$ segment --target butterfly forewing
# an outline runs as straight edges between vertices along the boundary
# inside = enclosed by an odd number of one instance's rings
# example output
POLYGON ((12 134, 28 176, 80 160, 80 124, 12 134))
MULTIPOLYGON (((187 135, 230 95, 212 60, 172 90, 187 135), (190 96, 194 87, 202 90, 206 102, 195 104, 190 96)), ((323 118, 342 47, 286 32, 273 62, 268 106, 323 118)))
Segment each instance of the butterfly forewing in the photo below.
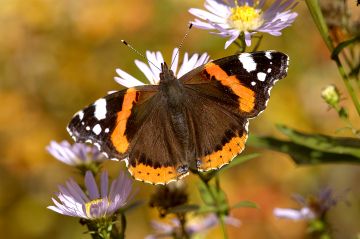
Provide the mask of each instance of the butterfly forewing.
POLYGON ((195 74, 184 75, 180 80, 189 87, 195 88, 201 94, 206 95, 219 102, 226 102, 233 106, 235 105, 243 117, 248 118, 253 118, 263 111, 266 107, 267 102, 270 96, 270 90, 276 81, 285 77, 287 73, 288 65, 288 56, 280 52, 270 51, 263 51, 265 52, 244 53, 223 58, 205 64, 201 69, 197 69, 199 72, 195 74))
POLYGON ((95 145, 110 158, 122 159, 126 157, 128 152, 130 142, 125 132, 127 128, 128 120, 135 104, 146 105, 158 91, 158 86, 144 86, 139 88, 132 88, 116 92, 99 99, 92 104, 75 114, 73 118, 68 125, 67 129, 71 136, 78 142, 88 142, 95 145))

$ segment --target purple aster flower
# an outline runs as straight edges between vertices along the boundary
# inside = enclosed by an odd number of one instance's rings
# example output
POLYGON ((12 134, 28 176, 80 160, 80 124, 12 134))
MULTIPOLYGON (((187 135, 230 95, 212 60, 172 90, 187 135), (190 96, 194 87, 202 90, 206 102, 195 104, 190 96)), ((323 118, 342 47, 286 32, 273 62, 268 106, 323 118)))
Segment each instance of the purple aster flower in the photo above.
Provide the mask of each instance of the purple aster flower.
MULTIPOLYGON (((172 58, 171 57, 173 63, 171 66, 171 70, 174 72, 175 76, 179 78, 188 72, 195 68, 208 62, 209 61, 209 57, 207 53, 203 53, 202 55, 194 54, 190 57, 188 53, 185 52, 183 62, 178 70, 179 55, 177 54, 178 50, 176 47, 173 51, 172 58)), ((162 52, 154 52, 146 51, 146 56, 149 61, 154 64, 147 64, 139 60, 135 60, 135 63, 145 76, 150 84, 158 84, 160 80, 159 73, 160 75, 161 64, 165 62, 161 53, 162 52)), ((128 88, 145 84, 119 68, 115 70, 119 76, 114 78, 119 84, 128 88)))
POLYGON ((127 177, 122 171, 116 179, 112 181, 110 189, 108 183, 108 173, 104 171, 101 175, 100 186, 100 191, 95 181, 93 174, 88 170, 85 175, 85 179, 86 193, 82 190, 78 184, 72 179, 67 182, 65 186, 59 186, 59 191, 57 195, 58 199, 52 198, 52 200, 55 206, 50 206, 47 208, 58 213, 65 215, 87 219, 91 220, 109 217, 119 209, 127 204, 134 194, 131 194, 133 180, 127 177))
POLYGON ((72 145, 67 141, 65 140, 59 143, 52 141, 50 143, 46 148, 49 153, 57 159, 62 162, 69 165, 74 166, 80 166, 92 163, 94 162, 99 163, 106 159, 104 155, 94 146, 88 146, 85 144, 80 143, 76 143, 72 145))
MULTIPOLYGON (((307 199, 302 196, 297 194, 293 196, 294 200, 301 205, 301 209, 279 208, 275 208, 273 212, 276 217, 281 218, 296 220, 311 220, 323 217, 329 210, 331 208, 335 206, 339 200, 339 196, 336 197, 333 195, 333 191, 329 188, 321 189, 318 194, 313 196, 308 197, 307 199)), ((346 194, 341 194, 341 196, 346 194)))
POLYGON ((281 35, 281 30, 289 26, 294 21, 298 14, 291 11, 298 3, 296 0, 276 0, 270 7, 263 11, 265 0, 253 1, 255 0, 231 0, 227 1, 215 0, 206 0, 204 5, 207 11, 194 8, 189 9, 189 12, 198 18, 193 21, 193 26, 201 29, 214 30, 219 32, 212 32, 222 37, 227 37, 231 38, 225 43, 225 49, 243 33, 245 37, 246 46, 251 46, 251 39, 252 35, 258 32, 267 33, 276 36, 281 35))
MULTIPOLYGON (((195 234, 204 232, 214 227, 219 224, 218 218, 214 214, 210 214, 205 217, 200 217, 194 218, 187 222, 185 226, 185 229, 188 235, 191 236, 195 234)), ((170 237, 181 233, 181 228, 180 221, 176 218, 169 223, 165 223, 154 221, 151 222, 152 226, 157 233, 149 235, 145 239, 154 239, 159 238, 170 237)), ((240 222, 238 219, 231 217, 225 217, 225 223, 236 227, 240 226, 240 222)))

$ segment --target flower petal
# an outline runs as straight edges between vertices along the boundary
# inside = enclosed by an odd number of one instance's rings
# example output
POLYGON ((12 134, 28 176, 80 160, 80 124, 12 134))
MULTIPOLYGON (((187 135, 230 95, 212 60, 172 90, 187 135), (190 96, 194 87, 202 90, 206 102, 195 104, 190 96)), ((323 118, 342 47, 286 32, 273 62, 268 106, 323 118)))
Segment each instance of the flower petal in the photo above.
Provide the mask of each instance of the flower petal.
POLYGON ((102 172, 100 182, 101 180, 101 186, 100 184, 101 192, 101 197, 103 198, 107 197, 108 191, 108 175, 107 171, 103 171, 105 172, 102 172))
POLYGON ((136 65, 145 76, 150 83, 150 84, 154 84, 152 83, 159 81, 155 77, 149 66, 143 62, 138 60, 135 60, 135 63, 136 65))
POLYGON ((144 83, 143 83, 129 74, 122 70, 118 68, 119 69, 116 69, 117 74, 121 77, 114 77, 115 81, 121 85, 127 88, 136 87, 134 86, 144 85, 144 83))
POLYGON ((87 171, 85 175, 85 185, 87 189, 89 196, 91 200, 98 199, 100 197, 98 188, 94 177, 91 171, 87 171))

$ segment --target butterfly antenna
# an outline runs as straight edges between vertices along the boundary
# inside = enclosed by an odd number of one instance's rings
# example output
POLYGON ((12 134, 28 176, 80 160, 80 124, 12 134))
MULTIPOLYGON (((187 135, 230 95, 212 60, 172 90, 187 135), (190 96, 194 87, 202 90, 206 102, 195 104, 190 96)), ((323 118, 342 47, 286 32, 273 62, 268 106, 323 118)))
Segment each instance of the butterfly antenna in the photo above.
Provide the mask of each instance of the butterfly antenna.
POLYGON ((148 62, 161 71, 161 69, 148 59, 145 55, 141 53, 137 50, 134 47, 124 40, 121 40, 123 44, 130 48, 132 50, 143 58, 148 62))
POLYGON ((170 67, 170 70, 175 60, 179 53, 180 49, 181 49, 183 44, 189 33, 193 25, 194 24, 190 23, 189 27, 180 44, 178 48, 178 50, 175 55, 174 58, 173 57, 170 67))

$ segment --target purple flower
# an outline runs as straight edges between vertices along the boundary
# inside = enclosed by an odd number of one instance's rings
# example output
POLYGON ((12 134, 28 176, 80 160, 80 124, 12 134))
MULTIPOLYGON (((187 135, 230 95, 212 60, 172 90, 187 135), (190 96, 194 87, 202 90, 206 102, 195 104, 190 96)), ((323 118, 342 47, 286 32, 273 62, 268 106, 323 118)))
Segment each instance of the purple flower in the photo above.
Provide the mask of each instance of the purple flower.
MULTIPOLYGON (((178 71, 178 67, 179 56, 177 53, 179 49, 175 48, 172 55, 173 63, 171 66, 171 70, 174 72, 175 76, 179 78, 188 72, 195 68, 208 62, 209 61, 209 57, 207 53, 203 53, 202 55, 194 54, 190 57, 188 53, 185 53, 183 61, 178 71)), ((159 76, 162 62, 164 64, 164 60, 161 52, 154 52, 146 51, 146 56, 148 60, 154 64, 147 64, 139 60, 135 60, 135 63, 145 76, 150 84, 158 84, 160 80, 159 76)), ((118 68, 116 71, 119 76, 114 78, 115 81, 119 83, 119 84, 128 88, 145 84, 124 71, 118 68)))
POLYGON ((289 26, 294 21, 298 14, 290 11, 299 3, 295 0, 276 0, 270 7, 265 10, 263 8, 265 0, 256 1, 252 0, 231 0, 227 1, 215 0, 206 0, 204 5, 207 11, 194 8, 189 9, 189 12, 198 18, 192 22, 195 27, 208 30, 216 30, 219 32, 211 32, 223 37, 227 37, 231 38, 225 43, 225 49, 243 33, 245 37, 246 46, 251 46, 251 39, 252 35, 258 32, 267 33, 276 36, 281 35, 281 30, 289 26))
MULTIPOLYGON (((330 188, 326 188, 319 191, 316 195, 308 197, 307 199, 302 196, 297 194, 293 196, 295 201, 296 201, 301 205, 301 209, 279 208, 275 208, 273 212, 276 217, 281 218, 296 220, 311 220, 323 217, 329 210, 331 208, 335 206, 339 200, 339 196, 335 197, 331 189, 330 188)), ((341 196, 345 194, 341 194, 341 196)))
POLYGON ((110 189, 108 183, 108 173, 104 172, 101 174, 100 191, 95 181, 93 174, 89 171, 87 171, 85 177, 86 194, 73 179, 68 180, 65 186, 59 185, 59 191, 57 195, 58 199, 52 198, 52 200, 55 206, 50 206, 47 208, 60 214, 92 220, 102 218, 106 218, 112 215, 120 208, 126 205, 128 201, 132 198, 133 194, 131 195, 133 179, 128 178, 122 171, 116 179, 112 181, 110 189))
MULTIPOLYGON (((210 214, 205 217, 200 217, 194 218, 187 222, 185 226, 185 229, 188 235, 191 236, 198 233, 204 232, 214 227, 219 224, 218 218, 214 214, 210 214)), ((145 239, 152 239, 168 237, 176 235, 181 234, 181 227, 180 222, 176 217, 169 223, 165 223, 154 221, 151 222, 152 226, 157 233, 149 235, 145 239)), ((236 227, 240 226, 240 222, 238 219, 231 217, 225 217, 225 223, 236 227)))
POLYGON ((49 153, 57 159, 62 162, 69 165, 74 166, 80 166, 90 164, 94 162, 99 163, 106 159, 102 153, 94 146, 87 146, 86 144, 76 143, 72 145, 65 140, 59 143, 52 141, 50 143, 46 148, 49 153))

